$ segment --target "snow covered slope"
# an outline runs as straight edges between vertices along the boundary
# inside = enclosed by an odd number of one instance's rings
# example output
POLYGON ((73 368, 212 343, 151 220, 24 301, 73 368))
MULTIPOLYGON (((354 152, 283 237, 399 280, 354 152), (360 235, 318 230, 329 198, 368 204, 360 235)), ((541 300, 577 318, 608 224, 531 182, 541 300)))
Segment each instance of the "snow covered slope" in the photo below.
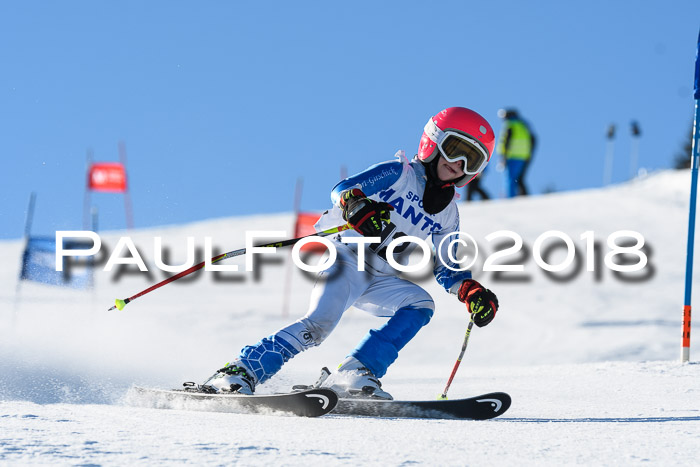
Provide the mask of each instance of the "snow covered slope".
MULTIPOLYGON (((133 302, 120 312, 106 312, 115 299, 129 296, 166 277, 154 267, 154 236, 162 237, 173 264, 185 262, 186 237, 193 236, 200 249, 207 235, 221 252, 243 247, 245 230, 285 230, 292 234, 292 214, 212 220, 188 225, 103 234, 103 242, 112 250, 121 235, 131 235, 150 268, 150 274, 98 272, 95 291, 86 293, 29 283, 16 284, 23 241, 0 242, 0 304, 0 460, 4 463, 186 463, 311 464, 407 463, 491 465, 584 463, 607 464, 693 464, 700 455, 700 364, 678 364, 685 257, 689 172, 667 171, 612 188, 461 205, 462 230, 475 238, 480 248, 474 276, 498 294, 501 308, 493 324, 473 332, 465 359, 449 392, 453 398, 491 391, 510 392, 514 404, 503 418, 488 422, 353 419, 335 416, 311 420, 283 417, 167 411, 130 407, 126 395, 133 384, 172 388, 187 380, 202 381, 236 354, 238 349, 304 314, 313 280, 289 265, 289 251, 283 250, 259 262, 256 273, 198 273, 192 280, 173 283, 133 302), (642 272, 615 274, 603 263, 609 235, 622 230, 639 232, 645 239, 649 262, 642 272), (551 229, 565 233, 576 245, 575 265, 553 276, 545 274, 532 257, 537 238, 551 229), (486 257, 509 246, 485 239, 490 233, 511 230, 523 238, 523 250, 502 260, 524 265, 524 272, 501 274, 479 271, 486 257), (586 231, 598 242, 594 271, 586 271, 586 231), (288 316, 284 316, 284 289, 291 284, 288 316)), ((431 323, 408 345, 382 382, 396 398, 433 398, 441 392, 460 348, 467 322, 465 307, 447 294, 426 274, 410 275, 433 295, 438 309, 431 323)), ((383 321, 351 309, 325 344, 293 359, 261 392, 285 390, 294 383, 314 381, 321 366, 335 366, 369 329, 383 321)), ((566 252, 558 247, 549 258, 550 265, 563 261, 566 252)), ((243 258, 226 262, 244 268, 243 258)))

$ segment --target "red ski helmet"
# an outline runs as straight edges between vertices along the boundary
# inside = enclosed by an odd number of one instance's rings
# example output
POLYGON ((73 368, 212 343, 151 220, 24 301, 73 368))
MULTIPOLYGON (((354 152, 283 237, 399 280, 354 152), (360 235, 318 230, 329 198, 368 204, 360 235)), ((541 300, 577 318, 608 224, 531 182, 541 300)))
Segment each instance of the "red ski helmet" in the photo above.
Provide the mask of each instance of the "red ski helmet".
POLYGON ((440 112, 429 120, 425 127, 419 146, 418 159, 426 163, 433 161, 440 154, 449 161, 462 160, 464 164, 464 175, 455 182, 456 186, 461 187, 465 185, 483 170, 490 159, 495 146, 495 134, 488 121, 479 114, 469 109, 461 107, 451 107, 440 112))

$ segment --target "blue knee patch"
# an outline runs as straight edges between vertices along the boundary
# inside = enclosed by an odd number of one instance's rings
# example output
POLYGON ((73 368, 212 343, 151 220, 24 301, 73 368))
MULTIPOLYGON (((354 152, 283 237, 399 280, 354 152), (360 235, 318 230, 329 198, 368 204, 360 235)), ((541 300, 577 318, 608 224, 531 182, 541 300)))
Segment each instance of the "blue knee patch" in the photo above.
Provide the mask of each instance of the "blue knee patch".
POLYGON ((363 340, 351 354, 365 365, 376 377, 380 378, 385 375, 387 369, 396 359, 400 350, 416 335, 419 330, 429 322, 433 314, 433 308, 415 308, 409 306, 396 311, 394 315, 384 326, 376 330, 370 330, 363 340))

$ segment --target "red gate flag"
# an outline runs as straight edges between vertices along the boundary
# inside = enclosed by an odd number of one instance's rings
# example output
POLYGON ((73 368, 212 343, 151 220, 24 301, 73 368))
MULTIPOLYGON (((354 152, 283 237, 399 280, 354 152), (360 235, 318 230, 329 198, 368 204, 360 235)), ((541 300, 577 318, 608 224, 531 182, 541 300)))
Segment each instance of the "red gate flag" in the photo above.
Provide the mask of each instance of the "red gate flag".
MULTIPOLYGON (((314 226, 321 216, 319 213, 299 212, 297 216, 295 227, 295 232, 294 237, 300 237, 310 235, 316 233, 314 226)), ((326 251, 326 247, 319 243, 311 243, 301 247, 300 251, 305 252, 310 252, 322 254, 326 251)))
POLYGON ((126 172, 123 164, 115 162, 103 162, 92 164, 89 169, 88 182, 88 188, 93 191, 112 192, 126 192, 126 172))

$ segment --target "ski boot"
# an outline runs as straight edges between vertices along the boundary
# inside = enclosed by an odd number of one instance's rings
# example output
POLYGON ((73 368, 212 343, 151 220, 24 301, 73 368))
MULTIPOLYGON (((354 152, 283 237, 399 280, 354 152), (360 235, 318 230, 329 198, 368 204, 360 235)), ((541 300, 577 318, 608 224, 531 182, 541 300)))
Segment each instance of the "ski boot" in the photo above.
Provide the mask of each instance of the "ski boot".
POLYGON ((381 389, 381 384, 378 378, 358 360, 353 357, 348 357, 339 366, 337 372, 329 375, 322 374, 318 386, 332 389, 338 393, 341 398, 363 398, 393 400, 393 397, 387 392, 381 389))
POLYGON ((255 378, 253 373, 249 370, 240 362, 236 361, 227 364, 224 368, 220 369, 202 385, 212 388, 218 393, 237 393, 247 395, 253 395, 255 388, 255 378))

